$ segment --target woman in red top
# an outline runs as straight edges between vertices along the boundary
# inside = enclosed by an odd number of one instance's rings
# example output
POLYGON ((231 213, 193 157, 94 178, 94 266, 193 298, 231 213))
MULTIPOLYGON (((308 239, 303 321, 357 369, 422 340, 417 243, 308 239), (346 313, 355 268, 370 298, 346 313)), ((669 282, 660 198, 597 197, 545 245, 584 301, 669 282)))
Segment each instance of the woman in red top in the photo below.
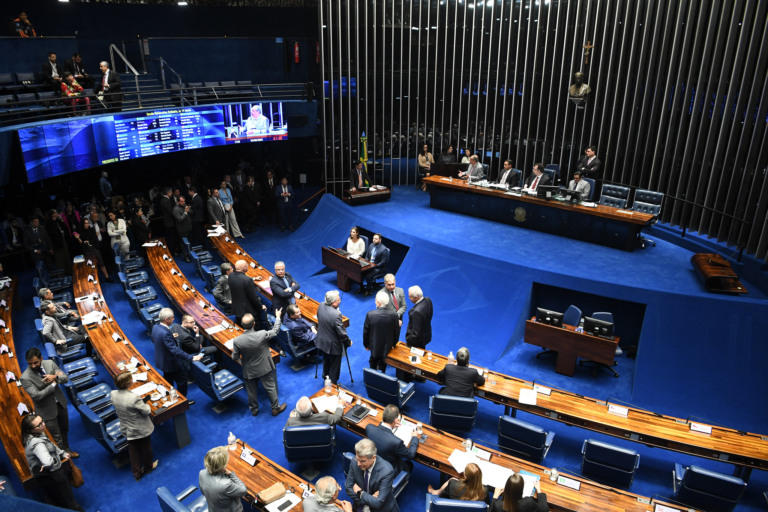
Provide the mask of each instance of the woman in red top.
POLYGON ((74 112, 76 111, 78 103, 79 104, 85 103, 88 112, 90 115, 90 98, 82 95, 84 91, 83 87, 78 83, 70 71, 63 74, 63 80, 61 84, 62 95, 68 98, 74 112))

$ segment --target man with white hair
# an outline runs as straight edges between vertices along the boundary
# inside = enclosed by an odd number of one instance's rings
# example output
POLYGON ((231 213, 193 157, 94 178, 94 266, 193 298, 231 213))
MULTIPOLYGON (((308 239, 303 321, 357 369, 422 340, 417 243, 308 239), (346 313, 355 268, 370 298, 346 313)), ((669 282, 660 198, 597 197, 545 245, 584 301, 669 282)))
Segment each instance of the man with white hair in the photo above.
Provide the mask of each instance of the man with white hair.
POLYGON ((411 347, 425 348, 432 338, 431 321, 433 313, 433 306, 430 298, 424 297, 422 289, 418 286, 411 286, 408 290, 409 298, 414 305, 409 312, 409 321, 406 333, 406 344, 411 347))
POLYGON ((354 500, 354 508, 361 510, 367 506, 371 512, 399 512, 399 508, 394 496, 392 487, 394 476, 394 471, 391 465, 385 460, 376 456, 377 451, 374 442, 368 439, 363 439, 355 444, 355 460, 351 462, 345 483, 346 493, 354 500))
POLYGON ((345 348, 351 347, 352 343, 343 324, 342 316, 338 308, 341 301, 339 290, 332 290, 325 293, 325 302, 319 305, 317 313, 318 324, 315 342, 318 348, 323 354, 323 376, 328 376, 335 385, 338 381, 340 374, 341 362, 345 348))
POLYGON ((396 312, 388 308, 390 301, 386 290, 380 290, 376 295, 375 299, 376 309, 368 312, 364 321, 363 343, 366 350, 370 352, 369 363, 371 368, 385 372, 387 367, 385 360, 386 356, 396 343, 399 330, 399 322, 396 312))
MULTIPOLYGON (((334 502, 337 500, 340 487, 334 478, 330 476, 326 476, 319 479, 315 486, 315 495, 305 498, 302 503, 304 512, 338 512, 339 509, 334 502)), ((352 504, 349 501, 343 500, 338 502, 344 512, 353 512, 352 504)))
POLYGON ((343 414, 343 406, 340 400, 334 413, 323 411, 316 413, 313 410, 311 401, 307 396, 303 396, 296 402, 296 408, 291 412, 285 426, 326 425, 335 425, 341 418, 343 414))
POLYGON ((99 67, 102 73, 101 79, 95 84, 94 91, 103 102, 108 110, 113 112, 120 111, 122 107, 122 101, 123 97, 122 93, 121 80, 119 74, 109 69, 109 64, 105 61, 101 61, 99 67))
MULTIPOLYGON (((187 381, 187 374, 181 361, 191 362, 202 360, 203 354, 191 355, 186 353, 178 345, 171 331, 171 326, 174 322, 174 312, 169 308, 162 308, 158 315, 158 322, 154 324, 151 334, 151 339, 154 344, 155 352, 155 367, 163 372, 163 376, 168 383, 175 386, 180 394, 186 396, 188 390, 187 381)), ((194 401, 190 399, 189 404, 194 405, 194 401)))

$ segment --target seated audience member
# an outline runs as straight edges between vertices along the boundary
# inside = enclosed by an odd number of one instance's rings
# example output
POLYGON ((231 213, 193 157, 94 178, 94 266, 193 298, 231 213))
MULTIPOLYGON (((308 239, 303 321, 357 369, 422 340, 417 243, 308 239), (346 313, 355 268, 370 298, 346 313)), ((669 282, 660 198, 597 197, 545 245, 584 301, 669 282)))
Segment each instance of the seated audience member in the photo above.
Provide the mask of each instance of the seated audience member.
POLYGON ((363 280, 361 289, 365 296, 371 295, 375 279, 386 274, 389 256, 389 252, 383 242, 380 233, 375 233, 372 238, 372 242, 369 246, 366 253, 366 259, 376 266, 368 270, 364 271, 362 276, 363 280))
POLYGON ((583 179, 581 171, 578 170, 573 173, 573 179, 569 183, 568 190, 574 190, 580 193, 582 200, 588 201, 591 189, 590 183, 583 179))
POLYGON ((365 427, 365 436, 376 444, 377 455, 391 464, 396 475, 401 471, 412 472, 413 466, 411 460, 415 458, 419 443, 419 438, 423 433, 421 429, 412 429, 410 441, 407 446, 394 432, 401 425, 402 417, 397 406, 390 404, 384 408, 382 415, 382 422, 378 425, 370 424, 365 427))
POLYGON ((89 97, 83 96, 84 92, 84 88, 79 84, 71 73, 65 71, 60 87, 62 95, 67 98, 67 102, 71 105, 73 114, 77 109, 77 105, 82 104, 86 106, 87 113, 90 114, 91 110, 89 97))
POLYGON ((227 310, 231 310, 232 304, 232 300, 229 283, 229 275, 233 272, 233 268, 231 264, 225 262, 220 265, 221 276, 218 280, 216 286, 214 287, 213 294, 218 304, 227 310))
POLYGON ((63 67, 57 63, 57 55, 53 52, 49 52, 47 60, 42 64, 42 75, 45 82, 51 89, 58 92, 60 89, 63 79, 63 67))
POLYGON ((199 472, 199 488, 206 500, 209 510, 214 511, 243 512, 243 508, 241 500, 247 493, 247 487, 237 476, 234 472, 226 469, 229 459, 229 452, 227 447, 219 446, 208 451, 204 460, 205 468, 199 472))
POLYGON ((17 18, 12 21, 13 29, 18 37, 27 38, 33 38, 37 36, 36 32, 26 12, 20 12, 17 18))
POLYGON ((506 159, 503 163, 503 167, 500 173, 499 180, 499 184, 508 186, 508 188, 519 186, 520 175, 513 170, 511 160, 506 159))
POLYGON ((12 250, 20 249, 24 246, 23 237, 24 229, 20 226, 18 218, 8 213, 6 222, 5 231, 8 242, 12 250))
POLYGON ((307 396, 303 396, 296 402, 296 407, 289 415, 286 426, 321 425, 335 425, 341 418, 343 414, 343 404, 340 399, 335 412, 331 413, 324 411, 313 413, 312 402, 307 396))
POLYGON ((485 378, 479 374, 477 370, 468 366, 470 358, 469 350, 463 346, 456 352, 456 365, 447 364, 437 375, 440 382, 445 384, 445 388, 441 389, 439 393, 451 396, 466 397, 470 398, 474 397, 475 385, 481 386, 485 384, 485 378))
MULTIPOLYGON (((302 503, 304 512, 338 512, 340 508, 335 505, 335 501, 337 500, 340 487, 334 478, 330 476, 326 476, 319 479, 315 486, 315 495, 305 498, 302 503)), ((342 512, 353 512, 352 504, 348 501, 344 500, 340 502, 342 512)))
POLYGON ((41 306, 40 313, 43 315, 44 311, 42 307, 43 301, 47 301, 53 304, 56 309, 55 317, 62 322, 67 322, 71 320, 76 320, 80 318, 78 313, 74 310, 70 308, 70 304, 67 302, 54 302, 54 296, 51 290, 43 287, 39 289, 38 296, 41 301, 41 306))
POLYGON ((74 207, 72 203, 68 201, 60 215, 61 220, 63 221, 67 229, 68 236, 71 243, 71 248, 75 246, 73 238, 73 232, 77 230, 80 225, 82 219, 80 214, 74 207))
POLYGON ((283 324, 287 327, 296 346, 302 346, 315 341, 317 334, 317 328, 301 316, 300 308, 295 304, 291 304, 286 307, 286 313, 283 324))
POLYGON ((545 492, 541 494, 539 478, 535 480, 534 486, 536 494, 536 498, 529 496, 523 498, 523 492, 525 484, 523 477, 518 473, 509 477, 503 489, 499 488, 495 490, 490 509, 491 512, 548 512, 549 509, 545 492))
MULTIPOLYGON (((203 346, 204 339, 194 319, 191 315, 183 314, 181 320, 181 324, 173 323, 170 327, 171 332, 178 345, 185 353, 193 356, 199 354, 203 354, 207 356, 214 356, 218 354, 218 349, 213 346, 203 346)), ((187 375, 188 381, 191 377, 191 362, 186 361, 182 361, 182 365, 187 375)))
MULTIPOLYGON (((419 176, 420 179, 431 175, 431 166, 435 161, 433 156, 429 149, 427 144, 423 144, 422 150, 417 156, 419 176)), ((422 183, 421 189, 426 192, 426 184, 422 183)))
POLYGON ((359 228, 353 226, 350 231, 350 235, 347 241, 346 250, 350 256, 358 258, 361 257, 365 254, 365 242, 359 235, 359 228))
POLYGON ((536 194, 538 186, 549 184, 549 176, 543 172, 545 166, 541 163, 535 163, 533 167, 533 172, 527 177, 523 191, 530 194, 536 194))
POLYGON ((429 485, 428 490, 431 494, 445 498, 470 501, 489 501, 489 492, 482 482, 482 473, 480 467, 474 463, 468 463, 463 471, 464 479, 454 478, 447 480, 438 490, 429 485))
POLYGON ((465 149, 462 157, 460 161, 460 163, 464 164, 468 164, 470 163, 470 159, 472 155, 471 151, 469 149, 465 149))
POLYGON ((83 87, 92 88, 93 84, 93 80, 86 71, 82 62, 81 54, 77 52, 73 54, 72 58, 65 61, 64 66, 65 71, 71 73, 78 82, 85 86, 83 87))
MULTIPOLYGON (((66 352, 69 343, 77 344, 87 342, 86 330, 82 325, 78 327, 63 324, 57 317, 57 309, 55 303, 51 301, 45 301, 41 304, 43 329, 42 334, 46 341, 53 344, 59 354, 66 352)), ((90 346, 87 351, 90 353, 90 346)))
POLYGON ((456 155, 454 151, 454 148, 451 144, 444 153, 440 154, 439 163, 448 164, 452 164, 456 163, 456 155))
POLYGON ((476 155, 472 155, 469 159, 469 164, 466 171, 460 171, 458 175, 459 178, 471 180, 479 180, 483 178, 485 174, 483 166, 479 162, 479 157, 476 155))

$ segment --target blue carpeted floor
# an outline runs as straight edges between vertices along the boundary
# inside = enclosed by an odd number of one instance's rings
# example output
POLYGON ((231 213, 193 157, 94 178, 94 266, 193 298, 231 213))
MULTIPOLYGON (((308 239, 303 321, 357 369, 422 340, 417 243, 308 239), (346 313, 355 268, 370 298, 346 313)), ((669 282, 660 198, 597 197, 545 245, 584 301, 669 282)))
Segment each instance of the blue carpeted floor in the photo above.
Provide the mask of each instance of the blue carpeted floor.
MULTIPOLYGON (((681 417, 695 417, 758 433, 768 430, 764 372, 758 362, 766 360, 766 348, 757 342, 768 328, 768 308, 764 296, 752 291, 745 299, 708 295, 690 267, 690 252, 658 239, 658 246, 630 253, 432 209, 427 195, 411 187, 396 187, 390 202, 352 208, 327 195, 295 233, 281 233, 273 226, 259 229, 240 244, 268 268, 280 258, 309 295, 321 300, 326 291, 335 287, 335 273, 323 268, 319 258, 321 245, 342 245, 352 225, 358 225, 410 248, 396 275, 403 289, 418 283, 435 305, 432 350, 443 353, 468 345, 474 362, 520 377, 545 383, 592 397, 625 402, 681 417), (637 343, 637 359, 619 358, 617 380, 605 371, 594 377, 583 367, 571 378, 555 374, 552 359, 535 360, 538 348, 522 343, 523 323, 540 300, 566 304, 579 299, 586 314, 605 303, 624 301, 628 317, 638 318, 638 328, 620 335, 637 343)), ((88 511, 121 511, 143 503, 156 510, 155 488, 164 484, 176 493, 196 480, 206 450, 224 443, 230 430, 274 460, 298 472, 302 469, 285 463, 280 435, 287 413, 276 418, 264 413, 253 419, 249 414, 244 391, 228 401, 229 409, 217 415, 209 398, 192 385, 188 397, 197 401, 188 414, 193 444, 178 450, 170 423, 157 427, 152 442, 160 467, 139 483, 134 482, 126 465, 116 468, 103 448, 87 436, 74 409, 70 407, 71 445, 80 452, 86 485, 75 493, 88 511)), ((692 463, 729 473, 731 466, 645 447, 520 413, 520 417, 557 432, 545 465, 576 473, 580 471, 580 447, 586 437, 602 439, 640 451, 640 468, 630 490, 643 495, 669 497, 672 492, 670 475, 674 462, 692 463)), ((367 354, 362 348, 362 323, 365 313, 374 307, 372 298, 345 293, 340 307, 350 320, 352 382, 345 368, 340 383, 364 395, 361 368, 367 365, 367 354)), ((107 303, 133 344, 153 362, 153 347, 141 324, 131 310, 119 285, 101 282, 107 303)), ((278 367, 280 398, 291 407, 302 394, 310 394, 322 386, 311 367, 294 372, 286 358, 278 367)), ((37 342, 32 319, 30 274, 23 274, 13 321, 18 355, 37 342)), ((438 484, 439 474, 417 464, 409 486, 399 500, 402 511, 422 511, 427 483, 438 484)), ((480 399, 479 416, 471 437, 478 443, 494 447, 498 417, 504 409, 480 399)), ((738 510, 757 510, 761 505, 768 478, 764 472, 755 471, 738 510)), ((439 386, 421 383, 405 413, 427 423, 427 399, 439 386)), ((341 428, 337 429, 337 452, 350 451, 358 438, 341 428)), ((319 469, 342 480, 341 457, 319 469)), ((184 273, 202 291, 203 283, 190 264, 179 262, 184 273)), ((261 394, 262 411, 269 411, 266 397, 261 394)))

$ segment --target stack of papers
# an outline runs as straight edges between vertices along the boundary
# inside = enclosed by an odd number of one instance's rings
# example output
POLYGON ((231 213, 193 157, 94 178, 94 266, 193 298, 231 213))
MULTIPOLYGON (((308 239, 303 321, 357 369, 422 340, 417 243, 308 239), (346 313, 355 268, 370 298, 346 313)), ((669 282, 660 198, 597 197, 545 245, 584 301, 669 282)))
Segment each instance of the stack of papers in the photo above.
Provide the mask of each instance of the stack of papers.
POLYGON ((142 385, 130 390, 135 394, 141 396, 158 389, 158 385, 151 381, 142 385))
POLYGON ((330 396, 326 395, 321 395, 310 400, 314 404, 318 411, 323 412, 321 411, 335 412, 339 404, 338 396, 334 395, 330 396))
POLYGON ((81 317, 82 325, 88 325, 97 322, 107 317, 102 311, 92 311, 81 317))

